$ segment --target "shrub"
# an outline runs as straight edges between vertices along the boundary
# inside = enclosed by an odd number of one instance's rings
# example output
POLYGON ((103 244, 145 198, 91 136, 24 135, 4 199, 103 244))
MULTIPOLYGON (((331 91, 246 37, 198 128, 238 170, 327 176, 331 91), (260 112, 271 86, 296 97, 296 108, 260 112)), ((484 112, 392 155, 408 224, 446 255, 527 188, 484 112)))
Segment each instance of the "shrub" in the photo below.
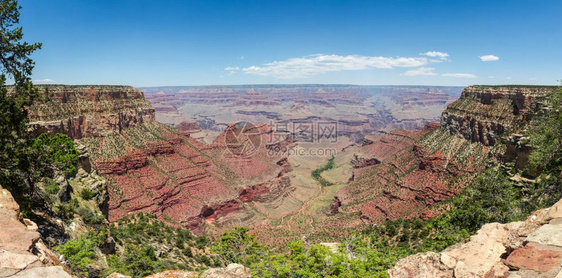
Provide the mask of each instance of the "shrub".
POLYGON ((88 275, 88 266, 93 263, 93 260, 96 259, 96 248, 104 241, 107 236, 107 231, 103 228, 99 230, 91 230, 73 240, 69 240, 64 244, 54 248, 59 252, 68 263, 73 271, 74 272, 83 275, 88 275))
POLYGON ((45 191, 49 194, 56 194, 59 192, 60 188, 59 186, 53 179, 49 178, 44 178, 43 183, 44 181, 44 187, 45 191))
POLYGON ((322 186, 329 186, 333 184, 329 182, 323 178, 322 179, 321 173, 328 170, 332 169, 334 166, 334 164, 335 156, 332 156, 329 160, 327 164, 320 168, 313 171, 312 173, 312 177, 318 181, 322 186))
POLYGON ((83 207, 78 207, 77 212, 81 217, 86 224, 98 224, 102 223, 105 218, 103 215, 98 215, 91 210, 87 208, 83 207))
POLYGON ((80 196, 85 200, 91 200, 93 198, 94 194, 89 188, 83 188, 80 193, 80 196))

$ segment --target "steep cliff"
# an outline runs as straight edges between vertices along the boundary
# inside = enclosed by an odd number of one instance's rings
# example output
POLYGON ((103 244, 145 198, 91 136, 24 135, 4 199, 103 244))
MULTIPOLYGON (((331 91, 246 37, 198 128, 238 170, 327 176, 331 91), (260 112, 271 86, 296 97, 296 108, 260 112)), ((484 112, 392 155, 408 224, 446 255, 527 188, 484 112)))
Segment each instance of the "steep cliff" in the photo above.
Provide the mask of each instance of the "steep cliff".
POLYGON ((57 133, 63 133, 75 139, 79 139, 83 137, 94 137, 105 136, 121 132, 126 128, 136 126, 145 122, 154 121, 155 111, 145 99, 143 92, 129 86, 73 86, 53 85, 51 86, 37 86, 43 101, 37 101, 29 110, 30 125, 36 134, 44 132, 57 133))
POLYGON ((43 132, 67 134, 88 149, 88 161, 92 168, 107 179, 109 198, 106 209, 109 221, 115 221, 131 213, 142 212, 154 213, 169 224, 199 231, 205 226, 220 225, 227 215, 237 211, 237 218, 251 218, 253 213, 245 208, 244 202, 270 201, 280 197, 289 187, 282 173, 287 167, 276 163, 282 158, 267 155, 266 138, 272 130, 265 126, 257 126, 260 143, 252 156, 240 156, 232 153, 235 147, 225 145, 226 135, 236 131, 233 125, 212 145, 204 145, 190 137, 189 133, 166 126, 155 121, 155 111, 144 97, 143 92, 128 86, 57 86, 39 86, 40 98, 30 109, 30 125, 37 134, 43 132))
POLYGON ((442 128, 447 129, 451 133, 457 134, 468 140, 481 143, 488 146, 496 144, 502 135, 516 132, 526 124, 533 113, 540 104, 536 101, 544 97, 553 90, 553 87, 479 86, 469 86, 463 90, 460 99, 449 105, 442 115, 441 120, 441 124, 442 128))
MULTIPOLYGON (((155 214, 170 225, 179 226, 200 232, 208 225, 219 225, 228 214, 235 212, 247 218, 251 217, 251 213, 245 209, 244 203, 270 194, 280 179, 278 172, 283 171, 284 167, 276 164, 276 158, 267 161, 259 160, 260 154, 250 157, 240 157, 232 155, 224 146, 218 145, 207 146, 190 137, 189 134, 156 122, 150 122, 124 130, 121 134, 99 137, 88 137, 80 140, 90 149, 93 160, 93 167, 109 180, 109 221, 115 221, 131 213, 148 212, 155 214), (243 187, 261 184, 265 187, 263 191, 253 193, 251 198, 243 187)), ((265 150, 262 145, 262 155, 265 150)))
POLYGON ((369 138, 369 143, 361 147, 357 155, 360 159, 356 161, 353 179, 348 186, 340 190, 335 197, 341 204, 338 211, 346 214, 359 212, 360 217, 365 221, 378 223, 388 220, 419 217, 425 219, 436 215, 431 206, 459 193, 463 188, 469 185, 473 179, 486 165, 491 160, 501 158, 507 161, 514 161, 520 169, 524 168, 529 148, 517 133, 526 129, 530 119, 540 106, 540 100, 553 91, 554 87, 518 87, 470 86, 465 89, 459 99, 448 106, 442 114, 440 125, 432 124, 420 131, 393 131, 382 137, 369 138), (375 161, 379 163, 360 163, 361 161, 375 161))

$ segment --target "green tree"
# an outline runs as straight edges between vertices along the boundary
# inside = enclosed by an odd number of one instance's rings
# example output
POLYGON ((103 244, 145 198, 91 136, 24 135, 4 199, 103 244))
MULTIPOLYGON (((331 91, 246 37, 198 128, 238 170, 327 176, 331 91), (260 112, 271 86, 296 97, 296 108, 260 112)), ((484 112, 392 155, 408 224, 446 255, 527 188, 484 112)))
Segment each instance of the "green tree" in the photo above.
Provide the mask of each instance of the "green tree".
POLYGON ((542 170, 542 174, 532 190, 537 193, 531 198, 531 202, 539 204, 539 206, 546 206, 550 205, 562 197, 562 87, 558 87, 553 93, 546 98, 546 105, 543 110, 541 115, 535 119, 534 123, 529 131, 530 140, 533 150, 530 155, 529 159, 531 166, 542 170))
POLYGON ((544 113, 536 119, 535 123, 529 133, 532 145, 535 149, 530 156, 530 161, 533 166, 542 168, 547 171, 558 171, 558 175, 562 169, 562 87, 559 87, 554 93, 547 97, 546 101, 547 103, 546 109, 544 109, 544 113))
POLYGON ((33 171, 40 176, 52 176, 54 172, 62 173, 68 176, 73 176, 76 172, 76 167, 78 160, 79 153, 75 146, 74 142, 71 138, 64 134, 58 133, 51 137, 48 133, 44 133, 33 140, 30 150, 33 171))
POLYGON ((16 198, 20 198, 27 190, 21 187, 22 183, 27 183, 28 188, 33 186, 29 181, 29 156, 27 152, 29 143, 29 138, 26 132, 27 112, 26 108, 32 104, 37 94, 31 83, 30 77, 34 64, 33 60, 29 57, 33 52, 41 47, 40 43, 30 44, 22 41, 23 37, 22 27, 18 26, 20 13, 19 12, 20 7, 16 0, 1 0, 0 5, 0 112, 0 179, 4 186, 8 187, 14 194, 16 198), (9 88, 5 86, 8 81, 15 86, 9 88))
POLYGON ((110 268, 108 272, 114 271, 134 277, 144 277, 148 275, 163 271, 165 268, 161 261, 156 257, 154 248, 147 244, 143 244, 139 245, 126 245, 122 256, 114 255, 107 259, 110 268))
POLYGON ((255 235, 248 233, 249 229, 244 227, 235 227, 234 231, 230 231, 223 234, 219 241, 214 244, 211 249, 213 252, 219 255, 225 264, 232 263, 240 263, 245 265, 249 265, 258 261, 261 256, 264 255, 266 250, 264 246, 258 243, 255 239, 255 235))

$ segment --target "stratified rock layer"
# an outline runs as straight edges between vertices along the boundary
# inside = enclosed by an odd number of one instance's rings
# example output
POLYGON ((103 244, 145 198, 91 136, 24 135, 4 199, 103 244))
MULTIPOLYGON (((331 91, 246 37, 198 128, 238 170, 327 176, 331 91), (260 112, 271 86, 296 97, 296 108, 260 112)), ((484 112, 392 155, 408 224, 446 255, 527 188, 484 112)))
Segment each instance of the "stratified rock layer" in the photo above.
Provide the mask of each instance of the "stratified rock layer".
POLYGON ((337 196, 341 203, 340 212, 359 212, 362 220, 378 223, 388 220, 419 217, 426 220, 440 213, 432 210, 431 206, 457 194, 465 187, 470 185, 477 173, 484 169, 486 162, 491 157, 501 157, 510 161, 515 160, 518 167, 524 168, 529 148, 522 146, 521 135, 514 134, 528 125, 531 115, 539 109, 541 99, 553 91, 553 87, 498 87, 470 86, 465 89, 459 99, 451 104, 442 114, 441 124, 431 124, 421 131, 393 131, 381 137, 367 137, 366 143, 362 146, 352 162, 355 166, 353 178, 349 185, 338 192, 337 196), (491 153, 496 142, 511 144, 506 153, 491 153))
POLYGON ((371 143, 360 148, 361 155, 351 162, 355 165, 353 179, 348 186, 340 190, 336 196, 341 202, 340 212, 359 212, 361 218, 365 221, 377 223, 400 218, 413 218, 418 217, 425 218, 431 214, 430 208, 441 201, 458 194, 471 178, 474 172, 481 168, 482 162, 486 157, 487 148, 483 146, 452 135, 440 128, 435 123, 420 131, 393 131, 384 136, 369 139, 371 143))
POLYGON ((154 110, 146 100, 142 92, 130 86, 37 86, 43 101, 38 101, 29 109, 30 125, 37 134, 44 132, 57 133, 63 133, 75 139, 79 139, 83 137, 94 137, 105 136, 121 132, 126 128, 136 126, 145 122, 154 121, 155 115, 154 110))
POLYGON ((537 101, 552 92, 553 87, 509 87, 469 86, 463 90, 460 99, 449 105, 442 115, 441 120, 441 126, 452 133, 457 134, 466 139, 481 143, 485 145, 494 145, 500 138, 500 136, 509 131, 514 132, 528 121, 533 112, 537 110, 537 101))
MULTIPOLYGON (((239 217, 250 218, 252 214, 244 209, 244 202, 260 202, 278 198, 286 189, 287 182, 282 173, 287 167, 276 163, 282 158, 267 155, 266 140, 256 146, 256 153, 250 157, 239 157, 232 154, 232 147, 225 146, 223 136, 212 146, 204 145, 192 138, 188 131, 182 131, 166 126, 155 121, 155 111, 145 99, 143 92, 129 86, 40 86, 39 90, 41 97, 30 110, 31 126, 35 132, 65 133, 89 148, 92 168, 109 180, 108 192, 110 197, 108 207, 110 221, 115 221, 131 213, 144 212, 154 213, 169 224, 199 231, 207 224, 219 224, 229 213, 240 212, 239 217), (241 196, 239 187, 260 186, 263 190, 241 196)), ((272 131, 266 125, 257 126, 259 138, 267 136, 272 131)))
POLYGON ((90 148, 95 168, 111 182, 108 188, 110 197, 109 202, 109 221, 116 221, 131 213, 149 212, 157 215, 171 225, 180 226, 200 233, 206 224, 218 224, 227 216, 234 212, 244 211, 244 202, 273 199, 280 182, 284 166, 276 164, 279 158, 264 156, 265 149, 263 145, 252 157, 239 157, 232 154, 224 144, 217 143, 211 146, 204 145, 189 136, 189 134, 156 122, 151 122, 124 130, 121 134, 103 137, 84 138, 80 141, 90 148), (250 190, 253 187, 262 187, 261 191, 250 190), (247 186, 248 190, 242 190, 247 186))

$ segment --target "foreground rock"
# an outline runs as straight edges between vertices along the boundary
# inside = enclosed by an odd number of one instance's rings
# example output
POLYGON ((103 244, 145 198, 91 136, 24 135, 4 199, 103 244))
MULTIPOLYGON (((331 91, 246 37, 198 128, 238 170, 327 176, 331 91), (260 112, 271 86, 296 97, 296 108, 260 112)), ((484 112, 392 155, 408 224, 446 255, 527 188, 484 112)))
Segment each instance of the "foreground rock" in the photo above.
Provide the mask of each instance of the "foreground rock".
POLYGON ((250 274, 250 270, 242 265, 233 263, 224 268, 213 268, 206 271, 201 275, 201 278, 243 278, 252 277, 250 274))
POLYGON ((457 244, 440 253, 428 252, 407 257, 401 260, 389 271, 390 277, 514 277, 543 277, 562 277, 562 199, 552 207, 537 211, 524 222, 515 222, 506 224, 492 223, 484 225, 468 242, 457 244))
POLYGON ((23 219, 20 214, 19 207, 8 190, 4 189, 0 186, 0 277, 20 277, 63 278, 72 276, 65 271, 57 257, 51 250, 49 250, 41 240, 37 229, 37 225, 28 219, 23 219))
MULTIPOLYGON (((147 276, 146 278, 198 278, 199 276, 197 272, 190 271, 176 270, 168 270, 163 272, 147 276)), ((118 278, 120 277, 116 277, 114 278, 118 278)))

